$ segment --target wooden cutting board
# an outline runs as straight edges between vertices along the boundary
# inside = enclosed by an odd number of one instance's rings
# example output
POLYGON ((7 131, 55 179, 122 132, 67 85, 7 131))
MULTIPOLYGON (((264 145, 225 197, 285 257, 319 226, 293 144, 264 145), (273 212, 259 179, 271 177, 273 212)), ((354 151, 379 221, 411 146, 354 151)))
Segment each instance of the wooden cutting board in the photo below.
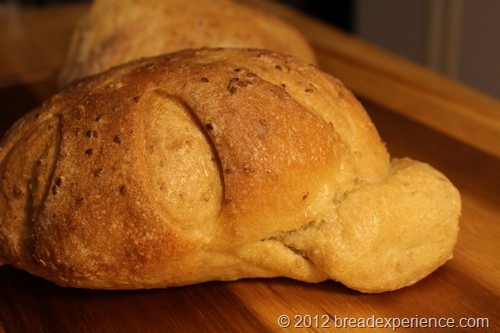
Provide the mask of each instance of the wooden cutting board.
MULTIPOLYGON (((461 192, 463 203, 460 235, 453 260, 413 286, 392 292, 372 295, 354 292, 333 281, 316 284, 308 284, 283 278, 242 280, 233 282, 213 282, 191 286, 145 291, 99 291, 62 288, 9 266, 0 267, 0 332, 299 332, 392 332, 396 329, 401 332, 499 332, 500 306, 499 299, 500 175, 499 143, 500 135, 500 105, 498 101, 440 76, 287 8, 263 1, 246 1, 282 16, 300 26, 315 48, 322 68, 340 78, 354 91, 368 111, 393 156, 407 156, 430 163, 448 176, 461 192), (435 328, 437 324, 448 328, 435 328)), ((15 43, 23 46, 14 60, 5 47, 12 46, 12 35, 4 36, 9 31, 1 28, 0 71, 0 132, 4 132, 13 121, 55 92, 54 72, 62 60, 62 52, 49 52, 44 49, 64 50, 74 20, 86 6, 76 5, 17 14, 17 28, 43 26, 42 22, 55 22, 56 15, 60 29, 35 29, 15 43), (48 57, 41 64, 24 52, 38 52, 48 57), (45 38, 47 42, 40 45, 32 41, 45 38), (14 61, 17 67, 9 66, 14 61)))

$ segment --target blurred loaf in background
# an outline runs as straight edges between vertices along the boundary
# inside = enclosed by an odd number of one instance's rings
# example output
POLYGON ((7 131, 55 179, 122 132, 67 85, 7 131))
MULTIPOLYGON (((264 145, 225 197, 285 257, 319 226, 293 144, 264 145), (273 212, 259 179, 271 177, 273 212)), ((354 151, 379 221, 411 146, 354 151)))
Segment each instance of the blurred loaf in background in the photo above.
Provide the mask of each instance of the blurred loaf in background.
POLYGON ((210 47, 245 47, 267 49, 293 56, 308 63, 316 63, 314 53, 305 38, 296 29, 280 19, 265 13, 230 0, 140 0, 95 0, 88 11, 80 21, 75 29, 67 58, 59 77, 61 87, 76 79, 101 72, 112 67, 135 59, 168 53, 184 49, 210 47))

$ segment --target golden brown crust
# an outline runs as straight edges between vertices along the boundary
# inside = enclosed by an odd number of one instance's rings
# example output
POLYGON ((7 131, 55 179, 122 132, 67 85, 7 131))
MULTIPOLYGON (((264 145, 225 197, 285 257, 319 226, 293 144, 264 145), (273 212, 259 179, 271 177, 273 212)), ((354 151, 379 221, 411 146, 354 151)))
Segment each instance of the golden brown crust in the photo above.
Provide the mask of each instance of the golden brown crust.
POLYGON ((417 282, 450 258, 457 237, 460 196, 448 180, 430 166, 409 159, 391 160, 367 114, 351 93, 337 80, 310 65, 270 51, 250 49, 197 49, 136 61, 74 83, 16 124, 0 144, 0 260, 66 286, 111 289, 151 288, 248 277, 286 276, 309 282, 335 279, 359 291, 377 292, 395 289, 417 282))
POLYGON ((89 12, 80 20, 74 32, 68 56, 60 75, 60 82, 62 86, 75 79, 97 73, 117 65, 136 59, 168 53, 185 49, 209 47, 248 47, 272 50, 292 55, 306 62, 316 63, 314 53, 305 38, 293 27, 278 18, 250 7, 228 0, 140 0, 94 0, 89 12))

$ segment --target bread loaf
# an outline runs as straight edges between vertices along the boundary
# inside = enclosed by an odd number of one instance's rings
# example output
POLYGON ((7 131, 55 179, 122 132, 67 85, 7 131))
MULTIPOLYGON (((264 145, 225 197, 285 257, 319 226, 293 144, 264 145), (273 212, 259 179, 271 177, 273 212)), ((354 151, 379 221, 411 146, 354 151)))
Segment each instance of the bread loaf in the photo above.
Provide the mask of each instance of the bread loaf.
POLYGON ((193 284, 211 280, 233 280, 242 278, 282 276, 309 282, 331 279, 363 292, 383 292, 414 284, 450 259, 457 238, 460 203, 459 193, 446 177, 428 165, 408 158, 391 159, 366 111, 341 82, 309 64, 269 51, 250 49, 195 49, 135 61, 75 82, 16 123, 0 143, 0 264, 10 264, 64 286, 107 289, 154 288, 193 284))
POLYGON ((163 54, 188 48, 219 47, 248 47, 268 49, 291 55, 310 63, 315 63, 315 56, 307 41, 296 29, 278 18, 250 7, 228 0, 94 0, 90 9, 79 22, 74 32, 68 56, 60 74, 61 87, 77 78, 97 73, 119 64, 143 57, 163 54))

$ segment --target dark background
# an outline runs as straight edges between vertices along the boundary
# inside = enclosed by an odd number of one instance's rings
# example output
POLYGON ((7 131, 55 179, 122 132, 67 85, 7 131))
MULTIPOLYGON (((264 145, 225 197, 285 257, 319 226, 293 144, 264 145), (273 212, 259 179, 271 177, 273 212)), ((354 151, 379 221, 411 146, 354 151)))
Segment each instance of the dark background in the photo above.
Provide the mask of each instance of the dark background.
POLYGON ((354 0, 337 0, 333 1, 317 0, 279 0, 279 2, 295 7, 302 11, 322 20, 334 25, 344 30, 351 32, 354 30, 353 20, 354 14, 354 0))

